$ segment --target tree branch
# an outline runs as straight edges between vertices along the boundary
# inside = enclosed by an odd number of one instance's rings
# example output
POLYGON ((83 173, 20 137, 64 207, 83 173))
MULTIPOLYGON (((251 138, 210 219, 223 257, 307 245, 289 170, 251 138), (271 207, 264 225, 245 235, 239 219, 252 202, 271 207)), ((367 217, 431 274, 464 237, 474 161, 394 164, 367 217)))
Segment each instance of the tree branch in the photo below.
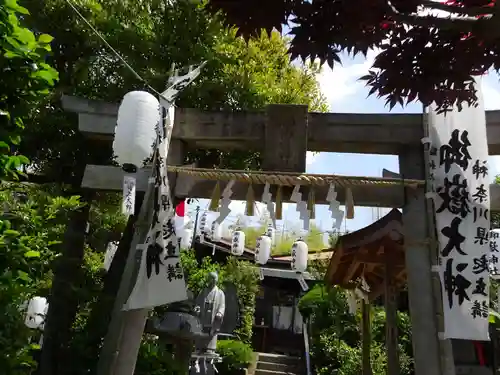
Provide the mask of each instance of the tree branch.
MULTIPOLYGON (((413 26, 432 27, 443 30, 450 29, 457 29, 465 33, 473 31, 473 28, 477 22, 484 22, 484 19, 479 19, 475 17, 439 17, 430 15, 420 16, 416 13, 410 14, 404 14, 398 11, 392 4, 390 0, 387 1, 390 11, 390 16, 396 21, 413 26)), ((496 27, 491 27, 489 31, 495 34, 489 36, 497 36, 500 32, 500 28, 498 24, 496 27)), ((490 8, 486 9, 481 14, 487 14, 490 9, 490 16, 492 12, 490 8)), ((425 3, 431 3, 433 7, 435 4, 440 4, 433 1, 426 1, 425 3)), ((487 20, 493 23, 492 17, 487 20)), ((447 5, 443 4, 441 5, 445 6, 447 5)))
POLYGON ((491 15, 496 14, 492 7, 469 7, 469 8, 451 5, 448 5, 444 3, 430 0, 424 0, 421 4, 422 7, 432 9, 448 12, 454 14, 460 14, 469 16, 474 17, 484 15, 491 15))

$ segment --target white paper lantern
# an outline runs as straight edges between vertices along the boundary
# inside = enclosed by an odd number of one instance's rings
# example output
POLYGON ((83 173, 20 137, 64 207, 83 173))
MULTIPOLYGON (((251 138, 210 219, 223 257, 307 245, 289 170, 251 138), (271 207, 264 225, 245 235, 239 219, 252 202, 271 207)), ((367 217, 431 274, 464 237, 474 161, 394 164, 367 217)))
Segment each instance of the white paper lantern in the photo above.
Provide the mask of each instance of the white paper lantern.
POLYGON ((46 303, 45 308, 43 314, 43 319, 39 328, 43 331, 47 315, 49 307, 49 303, 46 303))
POLYGON ((181 243, 180 245, 181 249, 190 249, 192 244, 193 232, 193 230, 189 228, 185 228, 182 233, 181 239, 181 243))
POLYGON ((126 94, 123 99, 118 111, 117 124, 115 130, 115 135, 113 145, 113 151, 119 164, 123 166, 126 171, 133 173, 135 168, 140 167, 145 159, 151 155, 153 144, 156 138, 156 127, 160 119, 160 106, 159 102, 152 94, 142 91, 133 91, 126 94))
POLYGON ((210 237, 212 241, 219 242, 222 238, 222 228, 220 224, 218 222, 214 221, 211 226, 211 228, 210 237))
POLYGON ((185 230, 190 222, 190 220, 188 216, 179 216, 175 215, 174 222, 175 220, 175 229, 177 237, 180 238, 182 237, 185 230))
POLYGON ((202 235, 207 234, 208 228, 207 218, 207 214, 206 212, 202 214, 199 225, 200 234, 202 235))
POLYGON ((114 257, 118 248, 119 242, 117 241, 112 241, 114 242, 109 242, 107 246, 104 258, 103 267, 106 271, 109 271, 111 265, 114 257))
POLYGON ((42 297, 33 297, 28 303, 28 305, 25 320, 25 324, 28 328, 35 329, 42 328, 44 323, 45 317, 48 307, 46 298, 42 297))
POLYGON ((308 256, 308 245, 300 239, 295 241, 292 247, 291 253, 292 257, 292 261, 291 266, 294 271, 299 272, 305 272, 307 268, 308 256))
POLYGON ((240 256, 244 253, 245 243, 245 234, 243 231, 237 230, 233 232, 232 236, 231 253, 234 255, 240 256))
POLYGON ((113 151, 117 161, 122 167, 125 172, 129 174, 124 176, 123 183, 122 213, 126 215, 133 215, 135 211, 136 183, 136 178, 135 174, 145 159, 151 155, 153 145, 157 135, 156 129, 160 119, 160 105, 158 100, 152 95, 143 91, 132 91, 125 95, 119 108, 113 146, 113 151))
POLYGON ((267 236, 271 238, 272 247, 273 246, 275 245, 275 241, 276 233, 275 228, 271 225, 269 225, 266 232, 267 236))
POLYGON ((266 235, 261 235, 263 236, 258 237, 256 242, 255 253, 255 262, 261 265, 265 265, 269 259, 271 252, 272 241, 270 237, 266 235))

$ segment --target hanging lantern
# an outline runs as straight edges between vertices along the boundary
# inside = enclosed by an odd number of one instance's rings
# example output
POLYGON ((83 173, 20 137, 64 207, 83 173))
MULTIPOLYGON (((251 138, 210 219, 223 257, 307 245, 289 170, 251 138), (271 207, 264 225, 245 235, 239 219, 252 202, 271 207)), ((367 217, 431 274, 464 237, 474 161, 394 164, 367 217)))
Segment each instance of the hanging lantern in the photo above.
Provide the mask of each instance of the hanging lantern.
POLYGON ((271 243, 273 247, 275 244, 276 231, 274 227, 270 224, 267 229, 266 235, 271 238, 271 243))
POLYGON ((190 222, 190 220, 188 216, 179 216, 175 215, 174 218, 175 230, 178 237, 181 237, 183 232, 187 227, 190 222))
POLYGON ((48 304, 46 298, 42 297, 33 297, 28 303, 28 305, 25 320, 25 325, 29 328, 33 329, 37 329, 42 327, 44 322, 48 304))
POLYGON ((115 135, 113 145, 113 151, 119 164, 123 166, 126 171, 133 172, 142 165, 143 161, 151 155, 152 147, 156 137, 156 127, 160 120, 159 103, 157 99, 151 94, 141 91, 132 91, 125 95, 118 111, 117 124, 115 130, 115 135))
POLYGON ((183 249, 190 249, 192 244, 193 232, 193 230, 189 228, 185 228, 182 233, 180 246, 182 250, 183 249))
POLYGON ((293 270, 300 273, 305 272, 307 268, 308 256, 308 245, 303 241, 299 238, 292 246, 291 255, 292 253, 292 261, 291 266, 293 270))
POLYGON ((270 237, 264 234, 257 238, 255 250, 255 262, 261 265, 265 265, 269 259, 271 252, 272 241, 270 237))
POLYGON ((233 232, 232 236, 231 253, 234 255, 240 256, 244 253, 245 241, 245 234, 242 230, 237 230, 233 232))
POLYGON ((49 307, 49 303, 46 303, 45 306, 45 308, 42 315, 42 321, 39 328, 40 329, 43 331, 44 329, 45 322, 47 315, 49 307))
POLYGON ((136 178, 135 174, 145 159, 151 155, 152 151, 152 147, 156 138, 156 128, 160 120, 160 105, 158 100, 152 95, 143 91, 133 91, 126 94, 123 99, 118 111, 117 122, 113 145, 113 152, 116 157, 116 160, 127 174, 124 178, 123 185, 123 192, 122 213, 129 215, 134 214, 136 183, 136 178))
POLYGON ((347 300, 349 312, 350 314, 355 315, 357 311, 357 299, 356 295, 353 291, 349 290, 348 290, 346 294, 347 294, 347 300))
POLYGON ((222 228, 220 224, 218 222, 214 221, 211 226, 211 231, 210 236, 212 241, 219 242, 222 238, 222 228))
POLYGON ((119 242, 115 241, 111 242, 109 242, 107 246, 104 258, 103 267, 106 271, 109 271, 111 265, 114 257, 118 248, 119 242))
POLYGON ((207 222, 207 212, 203 213, 201 217, 200 222, 199 228, 200 232, 199 232, 202 236, 207 233, 208 229, 207 222))

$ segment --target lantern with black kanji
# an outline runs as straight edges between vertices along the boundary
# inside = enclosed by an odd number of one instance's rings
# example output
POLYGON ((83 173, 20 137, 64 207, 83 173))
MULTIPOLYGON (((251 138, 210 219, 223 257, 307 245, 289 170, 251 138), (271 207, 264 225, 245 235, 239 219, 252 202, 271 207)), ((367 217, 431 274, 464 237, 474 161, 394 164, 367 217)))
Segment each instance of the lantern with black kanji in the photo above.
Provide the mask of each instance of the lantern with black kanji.
POLYGON ((192 244, 193 232, 194 231, 190 228, 184 228, 181 235, 181 240, 180 245, 181 249, 190 249, 192 244))
POLYGON ((291 252, 292 258, 291 268, 295 271, 300 273, 305 272, 307 268, 308 256, 308 246, 303 240, 299 238, 292 246, 291 252))
POLYGON ((274 227, 270 224, 267 229, 266 233, 271 239, 271 243, 273 247, 275 244, 276 231, 274 227))
POLYGON ((265 265, 269 259, 271 254, 272 241, 270 237, 265 234, 263 234, 257 238, 255 249, 255 262, 261 265, 265 265))
POLYGON ((35 296, 29 300, 26 313, 25 320, 25 324, 28 328, 35 329, 43 328, 44 321, 48 308, 48 304, 46 298, 42 297, 35 296))
POLYGON ((126 94, 123 99, 118 111, 117 122, 113 144, 113 150, 117 162, 128 172, 133 172, 142 165, 143 161, 151 155, 153 145, 156 138, 156 127, 160 119, 159 102, 152 94, 142 91, 133 91, 126 94))
POLYGON ((207 234, 208 230, 209 230, 207 220, 207 214, 205 211, 201 216, 199 225, 200 235, 204 236, 203 235, 207 234))
POLYGON ((222 228, 220 224, 218 222, 214 221, 211 226, 211 228, 210 237, 212 241, 219 242, 222 238, 222 228))
POLYGON ((125 172, 129 174, 124 177, 123 190, 123 213, 128 214, 134 213, 136 183, 135 174, 138 168, 142 166, 144 160, 148 158, 152 153, 152 147, 157 136, 156 129, 160 119, 160 106, 159 102, 152 94, 142 91, 132 91, 125 95, 119 108, 115 130, 113 145, 113 152, 116 157, 116 161, 120 164, 125 172))
POLYGON ((237 230, 233 232, 232 236, 231 253, 234 255, 239 256, 243 254, 244 253, 245 241, 245 234, 242 230, 237 230))

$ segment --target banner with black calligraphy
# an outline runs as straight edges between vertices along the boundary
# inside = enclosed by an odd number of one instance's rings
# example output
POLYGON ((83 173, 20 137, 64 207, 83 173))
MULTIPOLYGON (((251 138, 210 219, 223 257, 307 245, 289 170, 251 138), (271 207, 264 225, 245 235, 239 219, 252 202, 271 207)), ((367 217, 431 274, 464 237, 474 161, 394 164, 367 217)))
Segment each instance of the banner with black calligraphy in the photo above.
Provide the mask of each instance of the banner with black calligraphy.
POLYGON ((165 122, 158 127, 158 138, 153 167, 154 201, 152 223, 145 244, 139 246, 138 250, 142 250, 141 262, 135 285, 123 310, 129 310, 155 307, 187 299, 187 294, 183 271, 180 261, 180 245, 175 230, 175 209, 172 203, 167 175, 166 163, 172 130, 174 122, 174 106, 170 105, 166 110, 165 122))
POLYGON ((490 230, 490 238, 489 236, 490 244, 489 269, 490 273, 490 277, 493 279, 499 280, 500 278, 499 257, 500 253, 500 228, 490 230))
POLYGON ((440 249, 440 275, 443 293, 444 329, 444 338, 476 340, 489 340, 488 320, 489 300, 489 245, 490 211, 488 164, 488 150, 485 115, 480 82, 476 81, 478 105, 470 108, 465 102, 461 111, 456 108, 449 112, 438 114, 434 107, 429 108, 428 115, 430 141, 429 178, 432 182, 437 231, 440 249))

